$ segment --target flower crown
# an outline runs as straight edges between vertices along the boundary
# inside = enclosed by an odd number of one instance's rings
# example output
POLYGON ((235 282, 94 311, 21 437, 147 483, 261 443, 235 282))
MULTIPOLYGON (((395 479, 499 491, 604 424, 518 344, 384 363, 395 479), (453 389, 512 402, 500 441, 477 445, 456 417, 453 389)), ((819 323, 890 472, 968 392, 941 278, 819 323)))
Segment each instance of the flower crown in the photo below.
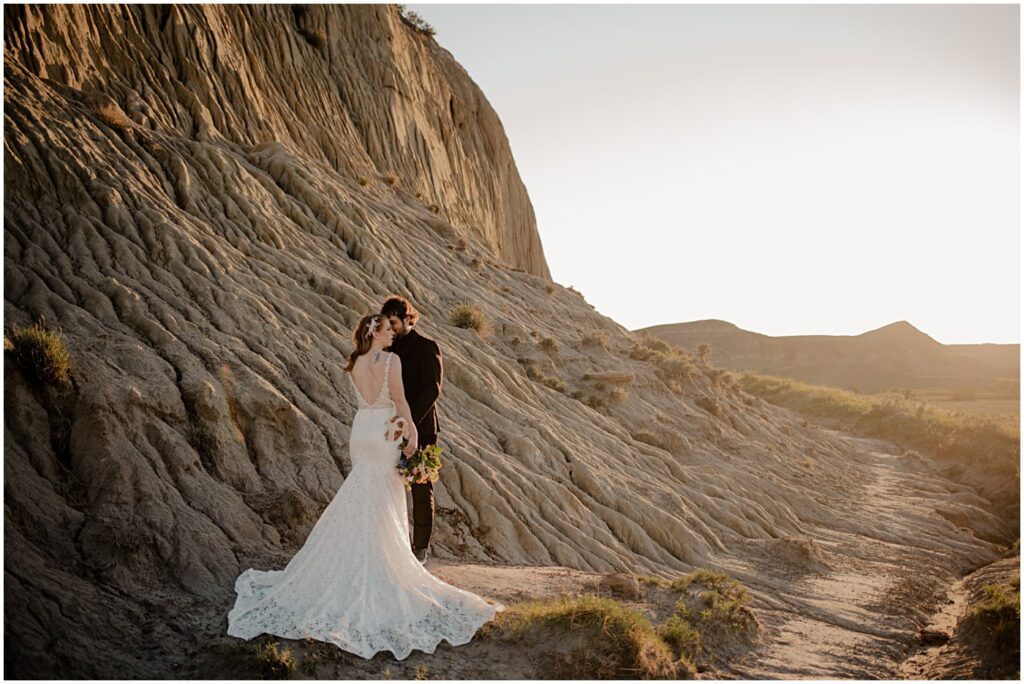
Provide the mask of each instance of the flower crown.
POLYGON ((379 326, 380 322, 380 317, 375 315, 371 317, 370 324, 369 322, 365 336, 368 338, 373 336, 379 326))

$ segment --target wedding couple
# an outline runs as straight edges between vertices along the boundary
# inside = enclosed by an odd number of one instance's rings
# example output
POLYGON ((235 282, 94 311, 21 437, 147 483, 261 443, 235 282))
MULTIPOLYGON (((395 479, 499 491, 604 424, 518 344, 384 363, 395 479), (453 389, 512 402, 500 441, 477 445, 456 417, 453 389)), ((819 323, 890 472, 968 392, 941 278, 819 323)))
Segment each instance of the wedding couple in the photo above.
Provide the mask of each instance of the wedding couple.
POLYGON ((228 616, 228 634, 248 640, 264 632, 293 640, 307 637, 331 643, 367 659, 386 649, 401 661, 415 648, 431 654, 443 638, 453 645, 464 644, 503 607, 439 580, 423 567, 431 533, 433 511, 432 482, 412 484, 415 534, 410 548, 404 480, 396 467, 403 452, 395 432, 400 424, 408 440, 405 456, 436 442, 439 427, 434 407, 442 386, 442 359, 437 344, 414 330, 419 314, 405 298, 391 296, 378 314, 363 317, 353 333, 354 350, 346 367, 358 406, 353 420, 349 445, 352 469, 299 550, 283 570, 246 570, 235 580, 236 602, 228 616))

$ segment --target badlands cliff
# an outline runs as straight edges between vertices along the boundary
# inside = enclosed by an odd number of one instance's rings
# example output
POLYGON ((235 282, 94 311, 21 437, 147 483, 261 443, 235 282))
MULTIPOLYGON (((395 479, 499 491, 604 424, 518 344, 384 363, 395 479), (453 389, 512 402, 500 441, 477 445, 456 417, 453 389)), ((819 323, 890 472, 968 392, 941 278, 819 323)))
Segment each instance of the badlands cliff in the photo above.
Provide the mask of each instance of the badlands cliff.
MULTIPOLYGON (((453 561, 673 575, 701 566, 723 569, 750 586, 770 634, 798 633, 809 620, 847 646, 868 637, 893 664, 921 621, 920 608, 889 614, 919 584, 930 592, 996 555, 994 541, 1010 529, 973 490, 944 480, 927 462, 822 429, 745 394, 697 359, 680 375, 629 352, 643 341, 591 308, 579 293, 551 282, 530 204, 497 117, 471 79, 435 41, 404 22, 394 6, 50 6, 5 6, 5 325, 60 327, 73 359, 73 382, 65 387, 37 383, 9 358, 5 359, 5 666, 12 677, 169 677, 223 632, 237 574, 248 567, 283 566, 348 473, 347 436, 356 403, 342 372, 353 324, 393 292, 407 295, 423 313, 422 331, 442 344, 447 366, 441 418, 446 464, 437 492, 436 555, 453 561), (449 311, 461 301, 479 306, 493 325, 489 337, 447 324, 449 311), (836 604, 832 586, 845 587, 847 603, 836 604)), ((746 673, 784 671, 765 654, 746 673)), ((885 664, 862 671, 884 676, 885 664)))

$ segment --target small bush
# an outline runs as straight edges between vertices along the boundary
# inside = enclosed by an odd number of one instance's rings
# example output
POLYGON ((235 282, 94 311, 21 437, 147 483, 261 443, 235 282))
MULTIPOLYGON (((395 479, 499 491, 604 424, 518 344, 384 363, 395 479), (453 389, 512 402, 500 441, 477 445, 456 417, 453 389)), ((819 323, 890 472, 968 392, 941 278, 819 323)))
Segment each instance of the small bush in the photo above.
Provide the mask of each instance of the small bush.
POLYGON ((396 174, 391 173, 384 176, 384 179, 390 186, 395 187, 398 185, 398 178, 396 174))
POLYGON ((708 373, 708 377, 713 385, 716 387, 732 387, 736 382, 736 378, 730 373, 721 369, 711 369, 708 373))
POLYGON ((742 632, 757 627, 756 619, 747 605, 750 599, 749 593, 740 583, 723 573, 704 569, 698 569, 673 581, 672 588, 683 594, 677 605, 676 612, 684 619, 693 620, 696 627, 703 634, 726 632, 742 632))
POLYGON ((481 272, 483 268, 483 260, 479 257, 474 257, 471 262, 471 266, 477 273, 481 272))
POLYGON ((544 350, 548 352, 558 352, 560 348, 558 341, 550 337, 545 337, 539 342, 539 346, 544 350))
POLYGON ((403 22, 420 33, 427 36, 432 37, 435 35, 436 31, 428 22, 415 12, 407 9, 404 4, 398 4, 399 15, 403 22))
POLYGON ((700 633, 691 626, 689 622, 677 615, 673 616, 658 628, 658 634, 674 651, 678 657, 692 669, 694 659, 700 654, 701 646, 700 633))
POLYGON ((521 340, 519 336, 514 336, 510 342, 511 347, 515 347, 521 344, 521 340))
POLYGON ((673 678, 682 674, 671 651, 645 616, 613 599, 590 596, 583 596, 523 602, 512 606, 498 615, 488 628, 488 635, 499 629, 513 639, 555 627, 592 634, 583 647, 576 650, 561 663, 560 678, 580 679, 635 678, 673 678))
POLYGON ((289 648, 279 649, 277 643, 267 643, 256 648, 255 657, 257 664, 265 678, 288 678, 295 672, 296 666, 294 656, 289 648))
POLYGON ((546 377, 541 381, 544 385, 559 392, 564 393, 566 388, 564 381, 556 377, 546 377))
POLYGON ((696 405, 708 412, 717 417, 721 417, 722 413, 722 410, 716 398, 705 395, 702 395, 695 400, 696 405))
POLYGON ((606 350, 610 349, 611 343, 608 333, 606 331, 599 329, 595 329, 581 338, 581 344, 584 346, 590 346, 599 347, 606 350))
POLYGON ((468 303, 461 303, 453 307, 449 316, 449 323, 454 326, 465 329, 472 329, 482 336, 488 335, 490 331, 490 324, 484 313, 480 309, 473 305, 468 303))
POLYGON ((711 349, 709 345, 705 343, 701 343, 697 349, 697 353, 699 358, 702 362, 707 363, 708 359, 711 349))
POLYGON ((364 187, 368 186, 371 182, 369 178, 365 177, 359 177, 358 180, 359 184, 364 187))
POLYGON ((537 364, 531 361, 524 361, 524 368, 528 378, 535 381, 541 381, 545 377, 537 364))
POLYGON ((1020 577, 1014 577, 1009 584, 989 582, 982 586, 982 600, 971 609, 968 617, 969 623, 983 627, 991 637, 995 646, 1001 650, 1007 650, 1015 648, 1019 651, 1020 599, 1020 577))
POLYGON ((615 403, 623 403, 629 396, 629 392, 625 389, 621 387, 613 387, 608 394, 609 401, 615 403))
POLYGON ((9 334, 4 336, 4 351, 12 354, 16 363, 32 378, 39 381, 59 385, 68 385, 71 377, 71 358, 59 331, 53 332, 45 329, 40 322, 23 328, 14 326, 9 334))
POLYGON ((570 394, 571 398, 578 400, 582 399, 584 397, 585 393, 581 390, 575 390, 570 394))
POLYGON ((546 285, 546 292, 550 295, 552 295, 555 291, 554 285, 550 284, 550 283, 546 285))
POLYGON ((593 409, 597 410, 601 409, 605 407, 605 403, 604 399, 598 396, 591 396, 586 399, 584 403, 589 407, 593 409))

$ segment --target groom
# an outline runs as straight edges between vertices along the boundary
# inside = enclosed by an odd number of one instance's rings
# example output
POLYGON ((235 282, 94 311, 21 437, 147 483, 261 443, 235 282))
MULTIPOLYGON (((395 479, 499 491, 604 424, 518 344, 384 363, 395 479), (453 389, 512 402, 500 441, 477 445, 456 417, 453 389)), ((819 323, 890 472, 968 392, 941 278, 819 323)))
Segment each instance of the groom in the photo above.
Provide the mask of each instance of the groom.
MULTIPOLYGON (((439 424, 435 407, 443 382, 443 373, 441 352, 436 342, 419 334, 414 327, 420 315, 407 300, 398 296, 392 296, 383 305, 380 313, 388 319, 395 334, 390 350, 397 354, 402 363, 402 379, 407 401, 418 432, 418 447, 422 448, 437 442, 439 424)), ((416 557, 421 563, 425 561, 431 534, 434 509, 432 482, 412 484, 414 534, 412 548, 416 557)))

